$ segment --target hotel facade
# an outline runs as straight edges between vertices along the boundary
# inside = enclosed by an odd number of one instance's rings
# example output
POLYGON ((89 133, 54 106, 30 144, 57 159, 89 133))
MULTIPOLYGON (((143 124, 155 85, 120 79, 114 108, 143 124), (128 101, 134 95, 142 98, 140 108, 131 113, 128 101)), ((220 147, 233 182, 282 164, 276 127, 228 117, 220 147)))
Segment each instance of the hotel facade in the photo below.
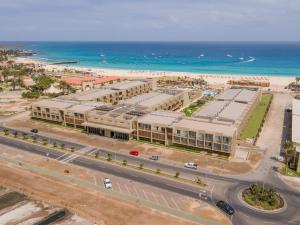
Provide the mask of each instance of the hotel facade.
POLYGON ((131 139, 144 140, 154 143, 160 143, 166 145, 174 145, 197 150, 204 150, 228 154, 234 151, 237 138, 247 120, 260 100, 261 94, 259 89, 239 88, 234 88, 228 89, 216 97, 214 101, 208 103, 193 114, 193 117, 188 117, 179 111, 191 102, 189 95, 189 90, 183 89, 157 89, 155 82, 151 80, 131 80, 117 83, 100 88, 61 97, 51 100, 43 100, 32 104, 32 110, 31 117, 46 120, 85 129, 88 133, 111 138, 127 140, 131 139))

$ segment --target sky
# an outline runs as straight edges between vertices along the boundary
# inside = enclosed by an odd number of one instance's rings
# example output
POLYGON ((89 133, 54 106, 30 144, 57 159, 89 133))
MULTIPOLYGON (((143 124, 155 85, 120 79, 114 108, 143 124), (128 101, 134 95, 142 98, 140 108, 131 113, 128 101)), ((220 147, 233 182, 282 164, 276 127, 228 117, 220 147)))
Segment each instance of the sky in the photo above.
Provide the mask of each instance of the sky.
POLYGON ((300 0, 0 0, 0 41, 300 41, 300 0))

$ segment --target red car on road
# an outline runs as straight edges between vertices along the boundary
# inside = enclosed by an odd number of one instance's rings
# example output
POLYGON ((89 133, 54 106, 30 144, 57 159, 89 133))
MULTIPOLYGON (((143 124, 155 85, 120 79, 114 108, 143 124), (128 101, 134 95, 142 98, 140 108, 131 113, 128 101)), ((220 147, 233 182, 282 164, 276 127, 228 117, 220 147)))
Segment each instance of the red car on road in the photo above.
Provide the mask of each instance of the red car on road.
POLYGON ((130 153, 130 155, 137 156, 139 155, 139 151, 137 150, 132 150, 128 153, 130 153))

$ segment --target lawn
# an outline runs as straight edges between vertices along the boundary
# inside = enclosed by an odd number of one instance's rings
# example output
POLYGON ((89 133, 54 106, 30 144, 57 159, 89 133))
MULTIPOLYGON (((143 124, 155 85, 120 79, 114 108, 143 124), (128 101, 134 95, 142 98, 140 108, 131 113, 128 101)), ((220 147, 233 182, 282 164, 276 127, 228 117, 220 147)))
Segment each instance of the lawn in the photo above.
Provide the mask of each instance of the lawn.
POLYGON ((203 106, 205 104, 203 103, 193 103, 189 106, 187 107, 182 111, 184 112, 186 116, 191 117, 193 113, 203 106))
POLYGON ((272 98, 272 94, 264 93, 266 94, 262 94, 262 97, 260 102, 257 106, 253 112, 246 125, 245 128, 241 134, 241 138, 243 139, 252 138, 256 138, 259 132, 259 130, 263 121, 267 110, 269 105, 271 102, 272 98))
POLYGON ((294 170, 289 168, 287 169, 286 170, 286 165, 282 165, 279 167, 279 171, 282 175, 294 177, 299 177, 300 179, 300 173, 294 170))

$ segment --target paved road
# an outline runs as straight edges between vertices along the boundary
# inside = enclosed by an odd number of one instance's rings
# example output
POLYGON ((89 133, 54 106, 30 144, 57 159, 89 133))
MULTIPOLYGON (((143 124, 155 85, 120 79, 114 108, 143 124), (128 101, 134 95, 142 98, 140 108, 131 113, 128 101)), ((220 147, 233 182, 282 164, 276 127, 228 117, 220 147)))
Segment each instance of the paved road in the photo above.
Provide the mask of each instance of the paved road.
MULTIPOLYGON (((216 188, 213 193, 213 200, 209 203, 213 204, 217 201, 225 198, 232 204, 238 213, 233 218, 234 224, 238 225, 243 224, 241 225, 254 224, 246 222, 248 217, 255 217, 255 220, 262 222, 266 222, 274 224, 286 225, 288 220, 294 217, 298 210, 296 206, 300 201, 300 193, 294 191, 290 189, 287 192, 285 185, 281 183, 282 188, 277 189, 286 197, 288 204, 288 208, 283 212, 270 215, 254 211, 242 205, 236 197, 236 193, 242 188, 253 182, 250 182, 231 178, 225 182, 229 182, 229 185, 224 187, 226 189, 221 192, 216 188), (247 216, 242 216, 244 214, 247 216)), ((199 199, 199 192, 200 188, 161 177, 149 174, 142 173, 138 171, 132 170, 125 167, 121 167, 105 162, 93 160, 79 156, 70 161, 69 163, 87 168, 121 177, 127 179, 153 186, 186 196, 199 199)), ((48 157, 55 159, 64 155, 64 153, 62 152, 35 145, 21 141, 0 136, 0 142, 5 145, 11 146, 26 151, 44 156, 48 153, 48 157)), ((220 185, 224 184, 224 178, 219 176, 215 176, 215 182, 220 185)), ((300 220, 295 222, 290 222, 289 224, 294 225, 299 224, 300 220)), ((275 176, 274 179, 278 179, 275 176)))
MULTIPOLYGON (((116 153, 112 156, 120 160, 126 159, 130 163, 138 164, 143 163, 145 167, 158 168, 164 171, 174 174, 178 171, 182 176, 193 177, 197 176, 206 178, 214 182, 215 186, 212 194, 211 205, 217 201, 222 199, 227 201, 233 205, 237 212, 232 219, 234 225, 256 225, 267 224, 288 225, 286 224, 296 225, 300 225, 300 211, 299 207, 300 199, 300 193, 288 186, 279 179, 274 171, 274 167, 276 167, 276 162, 270 158, 279 153, 281 148, 281 142, 282 138, 286 133, 285 127, 288 120, 284 116, 284 110, 286 103, 289 99, 289 96, 282 94, 275 94, 266 122, 261 134, 261 138, 258 141, 258 145, 266 149, 266 153, 262 163, 258 169, 252 173, 242 176, 220 176, 201 171, 188 170, 177 164, 167 164, 160 162, 156 162, 143 158, 138 158, 128 155, 120 153, 116 153), (268 214, 255 211, 244 206, 237 197, 238 192, 243 188, 253 182, 262 183, 266 185, 274 186, 286 200, 287 207, 284 211, 273 214, 268 214)), ((80 156, 76 157, 67 158, 66 161, 77 165, 111 174, 146 184, 198 199, 199 189, 196 187, 170 180, 160 177, 147 174, 99 161, 91 160, 80 156)), ((61 157, 64 153, 33 145, 0 137, 0 142, 4 144, 37 154, 44 155, 49 152, 49 157, 54 158, 61 157)), ((49 138, 49 142, 59 142, 64 143, 68 146, 74 146, 78 152, 87 147, 62 140, 49 138)), ((100 155, 107 155, 108 150, 98 149, 100 155)))

